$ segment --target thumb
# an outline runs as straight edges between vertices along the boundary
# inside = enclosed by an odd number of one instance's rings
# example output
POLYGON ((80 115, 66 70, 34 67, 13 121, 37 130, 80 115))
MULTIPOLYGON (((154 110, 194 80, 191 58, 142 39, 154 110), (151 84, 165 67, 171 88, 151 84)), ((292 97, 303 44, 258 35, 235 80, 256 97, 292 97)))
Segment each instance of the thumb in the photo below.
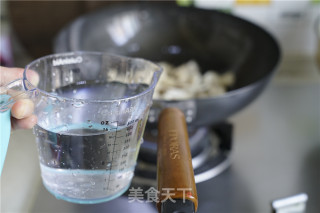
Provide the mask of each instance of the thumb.
MULTIPOLYGON (((20 68, 9 68, 0 66, 0 86, 3 86, 11 82, 12 81, 23 77, 23 75, 24 69, 20 68)), ((32 70, 28 70, 27 73, 27 78, 30 82, 32 84, 35 86, 38 84, 39 80, 39 76, 36 72, 32 70)))

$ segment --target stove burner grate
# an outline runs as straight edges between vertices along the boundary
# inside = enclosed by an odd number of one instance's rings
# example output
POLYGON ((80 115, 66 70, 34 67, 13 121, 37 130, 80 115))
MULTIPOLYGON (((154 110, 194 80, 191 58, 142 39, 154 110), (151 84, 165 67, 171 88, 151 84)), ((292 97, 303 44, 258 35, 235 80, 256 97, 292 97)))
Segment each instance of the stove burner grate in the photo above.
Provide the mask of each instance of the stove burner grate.
MULTIPOLYGON (((223 123, 212 127, 202 127, 194 131, 190 131, 189 136, 190 136, 189 140, 192 157, 192 162, 194 170, 196 184, 210 179, 218 175, 227 169, 231 164, 229 157, 232 143, 232 125, 228 123, 223 123)), ((157 170, 156 165, 156 154, 157 147, 155 142, 156 140, 156 131, 146 129, 146 132, 144 136, 145 140, 141 146, 135 171, 135 175, 132 184, 156 186, 156 174, 157 170)))

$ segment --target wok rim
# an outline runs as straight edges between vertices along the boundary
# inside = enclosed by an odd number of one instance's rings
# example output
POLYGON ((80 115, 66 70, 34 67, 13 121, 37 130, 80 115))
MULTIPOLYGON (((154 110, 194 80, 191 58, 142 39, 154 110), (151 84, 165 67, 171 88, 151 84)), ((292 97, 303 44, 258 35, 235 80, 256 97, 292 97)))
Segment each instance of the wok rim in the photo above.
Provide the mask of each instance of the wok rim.
MULTIPOLYGON (((268 71, 259 79, 244 86, 228 91, 222 95, 216 96, 205 97, 180 100, 173 100, 153 99, 153 102, 163 103, 167 103, 188 102, 193 101, 197 103, 202 101, 202 103, 207 102, 217 101, 235 96, 239 94, 244 93, 248 90, 251 90, 251 88, 266 81, 274 75, 280 64, 282 56, 280 47, 279 43, 273 34, 266 29, 244 18, 223 12, 216 9, 208 9, 192 7, 183 7, 176 5, 169 5, 164 3, 156 2, 144 2, 142 3, 132 3, 124 5, 113 5, 99 9, 89 13, 81 15, 61 29, 56 37, 56 41, 54 47, 56 53, 56 44, 60 36, 63 36, 63 32, 67 31, 70 33, 72 26, 76 26, 78 22, 82 22, 86 20, 90 19, 95 16, 98 16, 107 11, 118 11, 123 12, 133 10, 146 9, 151 8, 156 10, 160 10, 163 8, 174 8, 183 11, 183 10, 192 12, 193 11, 209 13, 215 13, 221 16, 227 17, 232 19, 238 21, 245 23, 246 25, 250 25, 250 27, 258 30, 266 36, 269 40, 270 45, 272 45, 275 53, 275 60, 271 64, 272 68, 268 71)), ((66 51, 87 51, 89 50, 75 49, 69 49, 66 51)), ((158 62, 149 59, 145 59, 154 62, 152 63, 158 64, 158 62)), ((114 53, 107 51, 104 53, 114 54, 114 53)), ((125 56, 130 57, 137 58, 137 56, 125 56)))

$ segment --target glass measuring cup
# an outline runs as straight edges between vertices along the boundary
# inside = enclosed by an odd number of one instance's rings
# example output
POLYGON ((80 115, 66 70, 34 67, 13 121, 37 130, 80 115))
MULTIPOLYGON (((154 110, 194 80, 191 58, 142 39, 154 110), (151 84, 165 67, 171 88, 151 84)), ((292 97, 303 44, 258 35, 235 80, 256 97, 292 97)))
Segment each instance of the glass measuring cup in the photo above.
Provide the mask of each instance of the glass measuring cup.
MULTIPOLYGON (((34 128, 39 156, 42 179, 45 186, 57 198, 76 203, 96 203, 108 201, 121 195, 130 185, 144 129, 152 99, 153 92, 161 72, 161 68, 154 63, 144 60, 93 52, 74 52, 69 53, 50 55, 36 60, 26 66, 23 78, 12 82, 5 86, 1 87, 1 102, 0 109, 1 118, 8 118, 10 108, 17 99, 30 98, 35 103, 35 114, 39 120, 34 128), (31 69, 39 74, 39 83, 36 87, 30 83, 27 76, 31 69)), ((6 131, 9 136, 10 129, 6 131)))

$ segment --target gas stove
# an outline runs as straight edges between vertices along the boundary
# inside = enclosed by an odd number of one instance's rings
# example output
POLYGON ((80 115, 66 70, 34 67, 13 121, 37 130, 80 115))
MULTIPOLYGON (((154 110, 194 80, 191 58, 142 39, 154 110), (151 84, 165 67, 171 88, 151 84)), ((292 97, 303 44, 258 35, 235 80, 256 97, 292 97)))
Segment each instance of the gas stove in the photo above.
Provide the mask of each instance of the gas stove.
MULTIPOLYGON (((232 144, 232 137, 233 125, 226 122, 225 122, 209 127, 203 127, 195 129, 189 129, 189 141, 196 184, 210 179, 218 175, 227 169, 231 165, 230 156, 232 144)), ((156 163, 157 155, 157 147, 156 142, 157 138, 157 129, 147 127, 144 136, 144 141, 141 146, 135 171, 135 175, 133 181, 133 185, 144 185, 157 186, 156 177, 157 167, 156 163)))

